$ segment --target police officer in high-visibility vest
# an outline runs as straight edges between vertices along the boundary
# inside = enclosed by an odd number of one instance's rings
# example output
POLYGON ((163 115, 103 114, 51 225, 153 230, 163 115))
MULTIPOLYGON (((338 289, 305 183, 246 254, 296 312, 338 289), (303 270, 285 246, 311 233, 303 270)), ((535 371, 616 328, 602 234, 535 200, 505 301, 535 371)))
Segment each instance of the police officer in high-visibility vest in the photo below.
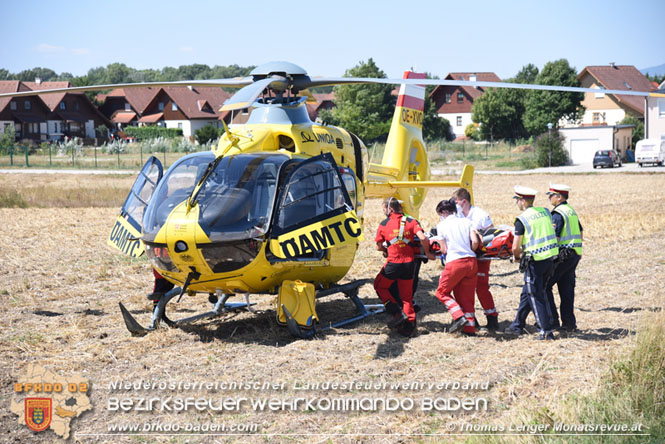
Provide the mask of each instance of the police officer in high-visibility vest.
POLYGON ((552 218, 558 242, 559 254, 554 266, 554 271, 546 286, 546 292, 552 315, 552 327, 570 332, 576 330, 577 326, 574 311, 575 285, 575 272, 582 255, 582 244, 583 232, 577 213, 567 202, 571 188, 563 184, 551 184, 547 194, 553 207, 552 218), (553 295, 553 287, 556 283, 561 301, 560 307, 561 315, 561 323, 560 323, 553 295))
POLYGON ((513 254, 516 260, 520 260, 520 271, 524 272, 524 284, 516 317, 513 323, 503 332, 510 335, 519 335, 523 333, 528 314, 533 311, 540 329, 538 339, 545 340, 552 340, 556 338, 552 333, 550 308, 545 293, 545 286, 553 268, 553 260, 558 254, 558 247, 550 212, 546 208, 533 206, 536 190, 522 186, 514 186, 516 204, 522 212, 515 222, 515 235, 513 243, 513 254))

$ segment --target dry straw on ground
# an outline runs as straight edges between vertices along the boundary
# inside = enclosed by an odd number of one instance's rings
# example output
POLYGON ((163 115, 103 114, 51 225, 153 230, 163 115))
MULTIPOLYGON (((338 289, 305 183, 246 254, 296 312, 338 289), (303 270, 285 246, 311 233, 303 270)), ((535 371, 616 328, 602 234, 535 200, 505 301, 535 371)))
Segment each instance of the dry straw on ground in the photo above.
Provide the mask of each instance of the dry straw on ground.
MULTIPOLYGON (((271 296, 259 297, 258 314, 231 314, 181 330, 163 329, 144 338, 132 338, 124 327, 117 303, 122 300, 144 324, 148 322, 150 306, 144 295, 152 288, 148 261, 123 258, 105 245, 117 208, 52 208, 0 209, 1 279, 0 288, 4 309, 0 334, 0 373, 3 403, 9 404, 15 379, 28 363, 37 363, 64 375, 79 373, 91 379, 94 410, 73 421, 74 432, 106 433, 107 423, 129 421, 259 422, 259 435, 251 437, 112 437, 80 440, 84 442, 327 442, 424 442, 457 441, 460 437, 433 437, 426 434, 445 434, 447 423, 507 423, 517 410, 553 406, 570 395, 589 392, 607 366, 611 351, 624 349, 648 312, 662 309, 665 301, 661 280, 665 265, 662 239, 665 235, 665 175, 604 175, 543 176, 476 176, 474 191, 476 203, 489 211, 497 225, 512 223, 518 211, 512 198, 512 185, 523 184, 542 191, 535 203, 545 204, 544 192, 550 181, 564 182, 573 187, 570 201, 580 214, 584 228, 585 252, 578 270, 577 313, 580 331, 555 342, 541 343, 529 335, 512 341, 484 334, 470 339, 443 332, 451 318, 433 295, 441 268, 431 263, 423 267, 417 299, 423 307, 419 321, 419 335, 408 340, 390 333, 381 315, 311 340, 295 340, 275 322, 271 296), (488 410, 470 414, 420 412, 292 412, 258 413, 250 410, 238 413, 112 413, 106 409, 110 382, 118 377, 126 380, 263 381, 293 383, 336 381, 436 382, 445 381, 490 382, 490 390, 470 393, 489 398, 488 410), (260 434, 317 434, 313 436, 264 436, 260 434)), ((0 185, 30 194, 36 189, 128 189, 128 178, 49 176, 44 178, 22 177, 20 183, 0 176, 0 185)), ((514 317, 522 281, 515 265, 505 261, 493 263, 491 282, 503 328, 514 317)), ((380 218, 378 201, 369 201, 365 213, 365 236, 348 279, 373 278, 384 260, 373 248, 372 240, 380 218)), ((52 432, 34 435, 5 409, 0 424, 9 442, 52 442, 52 432)), ((334 320, 352 313, 351 304, 339 295, 318 302, 321 320, 334 320)), ((431 191, 419 217, 428 229, 437 221, 432 208, 451 190, 431 191)), ((423 398, 451 395, 445 391, 420 390, 411 392, 371 391, 355 395, 423 398)), ((207 309, 205 295, 186 299, 171 310, 175 318, 207 309)), ((290 389, 262 394, 286 398, 301 396, 351 396, 347 393, 316 391, 302 393, 290 389)), ((258 396, 254 390, 225 393, 199 393, 206 396, 258 396)), ((364 286, 360 295, 369 303, 378 302, 370 286, 364 286)))

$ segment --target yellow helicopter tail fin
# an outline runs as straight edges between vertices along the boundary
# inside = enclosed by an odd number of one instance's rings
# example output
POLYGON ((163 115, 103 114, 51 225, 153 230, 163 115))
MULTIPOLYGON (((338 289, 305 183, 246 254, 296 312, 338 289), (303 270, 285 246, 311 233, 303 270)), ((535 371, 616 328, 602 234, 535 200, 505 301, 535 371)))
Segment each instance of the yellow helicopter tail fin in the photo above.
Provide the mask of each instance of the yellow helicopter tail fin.
MULTIPOLYGON (((471 194, 474 170, 472 166, 466 165, 459 181, 430 181, 431 172, 422 132, 425 98, 425 85, 409 85, 401 84, 396 107, 381 164, 370 164, 368 182, 366 186, 366 197, 383 198, 393 196, 402 201, 405 213, 417 218, 429 187, 465 187, 471 194)), ((403 78, 414 79, 425 79, 425 74, 406 71, 403 78)))

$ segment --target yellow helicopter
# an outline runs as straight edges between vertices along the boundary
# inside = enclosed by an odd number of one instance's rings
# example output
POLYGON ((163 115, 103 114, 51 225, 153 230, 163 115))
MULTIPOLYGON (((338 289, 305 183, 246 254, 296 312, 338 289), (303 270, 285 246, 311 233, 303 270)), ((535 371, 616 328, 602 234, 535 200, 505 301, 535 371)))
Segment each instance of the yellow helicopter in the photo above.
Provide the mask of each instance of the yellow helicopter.
MULTIPOLYGON (((306 109, 307 89, 315 86, 346 83, 362 83, 359 79, 310 79, 300 67, 283 61, 259 66, 251 72, 252 81, 226 102, 222 110, 235 110, 255 106, 249 120, 245 125, 228 128, 216 147, 210 152, 191 154, 180 159, 163 175, 159 160, 152 156, 142 169, 109 236, 109 244, 132 256, 138 256, 145 251, 153 266, 164 278, 181 286, 166 294, 156 305, 149 329, 142 328, 121 303, 123 316, 130 332, 140 335, 156 327, 161 319, 174 326, 250 306, 248 294, 280 294, 276 310, 294 335, 305 337, 315 332, 315 297, 337 292, 344 292, 357 307, 359 315, 328 325, 333 328, 383 311, 383 305, 364 305, 357 297, 358 289, 366 280, 336 286, 352 266, 362 233, 365 198, 395 196, 404 202, 405 211, 416 216, 429 186, 472 187, 473 167, 466 166, 460 180, 451 182, 430 182, 430 170, 422 134, 425 87, 417 84, 402 84, 382 164, 370 164, 366 147, 358 137, 343 129, 310 121, 306 109), (215 306, 210 312, 173 322, 165 314, 165 306, 173 297, 186 293, 208 293, 215 306), (228 303, 228 297, 238 294, 247 295, 245 303, 228 303)), ((426 75, 407 72, 404 79, 424 79, 426 75)))
MULTIPOLYGON (((464 85, 597 93, 597 89, 471 81, 425 79, 425 75, 407 71, 402 79, 366 78, 312 78, 299 66, 286 62, 269 62, 254 69, 248 77, 205 81, 157 82, 139 84, 103 85, 4 94, 0 97, 42 94, 51 92, 96 90, 115 87, 172 86, 176 85, 242 87, 225 103, 221 110, 253 109, 247 124, 228 128, 213 151, 189 154, 175 162, 165 174, 159 160, 152 156, 141 170, 110 233, 108 244, 135 258, 145 252, 156 271, 178 286, 156 301, 150 326, 146 329, 137 322, 123 304, 119 304, 127 327, 133 335, 142 335, 157 328, 161 320, 174 327, 240 309, 252 310, 249 294, 278 294, 276 309, 279 319, 295 336, 308 337, 317 332, 315 298, 340 291, 352 300, 358 312, 354 317, 329 324, 327 328, 340 326, 383 311, 383 305, 364 305, 357 295, 358 289, 367 279, 338 285, 352 266, 359 242, 364 238, 362 228, 365 199, 394 196, 404 202, 405 212, 417 218, 428 187, 465 187, 472 193, 473 167, 466 164, 458 181, 431 181, 429 164, 422 133, 425 85, 464 85), (400 84, 400 92, 381 164, 370 164, 365 145, 357 136, 341 128, 310 121, 305 105, 311 87, 363 83, 400 84), (208 293, 213 310, 173 322, 166 315, 166 303, 186 293, 208 293), (245 302, 227 302, 234 295, 245 295, 245 302)), ((614 94, 654 95, 648 92, 604 90, 614 94)))

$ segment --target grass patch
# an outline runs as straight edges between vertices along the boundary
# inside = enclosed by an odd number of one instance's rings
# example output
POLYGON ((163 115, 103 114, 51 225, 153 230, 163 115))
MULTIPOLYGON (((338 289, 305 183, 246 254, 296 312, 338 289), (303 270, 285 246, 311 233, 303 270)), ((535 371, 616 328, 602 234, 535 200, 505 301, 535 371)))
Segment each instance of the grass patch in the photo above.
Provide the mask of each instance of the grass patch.
POLYGON ((15 189, 0 189, 0 208, 27 208, 28 204, 20 193, 15 189))
POLYGON ((548 430, 543 436, 533 435, 512 436, 470 437, 466 440, 469 444, 492 443, 498 444, 517 443, 529 444, 542 442, 563 444, 572 442, 584 444, 609 443, 637 444, 665 442, 665 312, 661 312, 644 318, 646 327, 637 333, 632 349, 626 354, 619 355, 606 374, 602 377, 596 390, 591 395, 571 397, 551 409, 544 407, 518 413, 512 419, 512 424, 522 425, 529 424, 549 424, 548 430), (625 433, 647 433, 651 436, 609 436, 586 436, 582 435, 568 436, 549 436, 555 424, 578 425, 625 425, 629 428, 625 433), (641 430, 636 429, 641 424, 641 430))

